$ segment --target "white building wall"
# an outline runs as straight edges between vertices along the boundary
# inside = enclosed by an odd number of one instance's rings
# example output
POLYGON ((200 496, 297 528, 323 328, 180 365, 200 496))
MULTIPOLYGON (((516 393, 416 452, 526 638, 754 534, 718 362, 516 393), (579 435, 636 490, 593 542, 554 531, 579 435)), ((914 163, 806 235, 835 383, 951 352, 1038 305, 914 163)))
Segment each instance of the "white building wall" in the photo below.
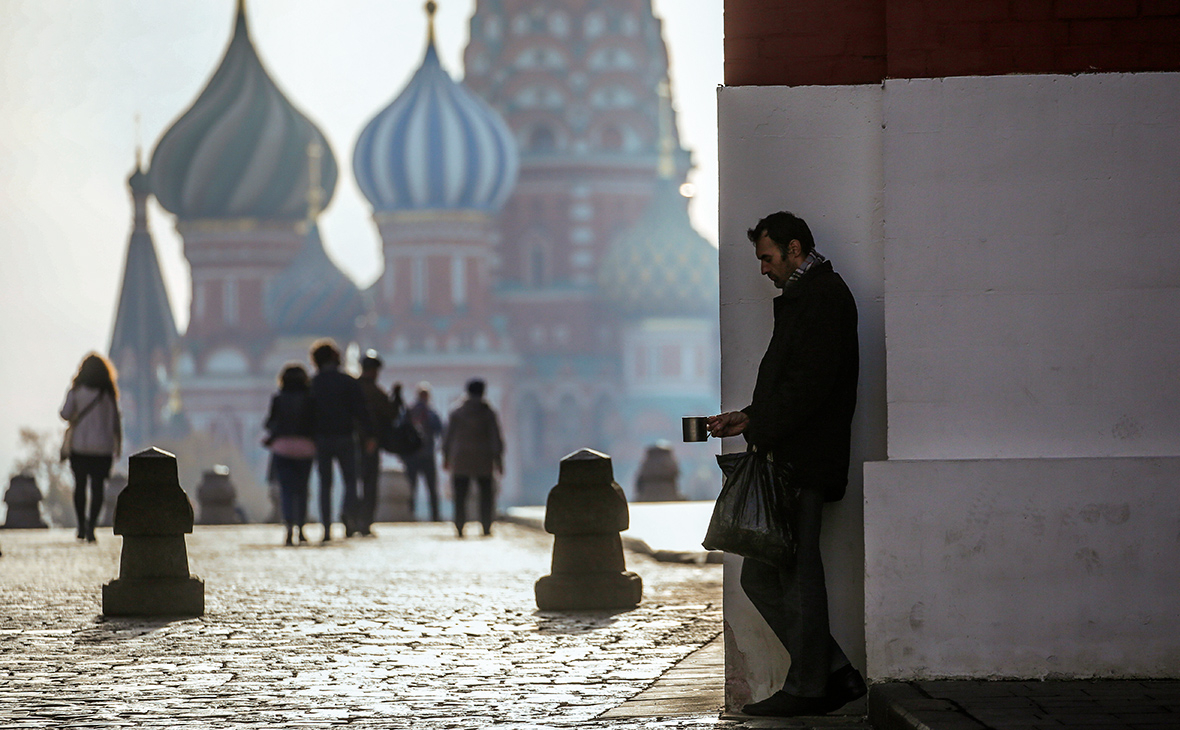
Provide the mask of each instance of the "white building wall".
MULTIPOLYGON (((1178 676, 1180 669, 1180 506, 1180 429, 1180 73, 900 80, 864 87, 733 88, 720 91, 722 407, 746 406, 770 327, 771 285, 762 279, 743 231, 763 214, 786 207, 809 220, 821 252, 830 257, 857 296, 861 314, 862 376, 849 497, 825 513, 824 546, 834 633, 871 680, 943 677, 1178 676)), ((776 689, 789 662, 746 600, 737 582, 738 559, 726 565, 727 680, 730 706, 776 689)))
POLYGON ((886 318, 889 348, 890 459, 942 459, 1174 455, 1180 452, 1180 153, 1180 74, 1029 76, 887 81, 885 94, 886 318))
POLYGON ((865 466, 868 671, 873 678, 1104 676, 1166 677, 1180 675, 1180 569, 1176 567, 1180 518, 1180 459, 1180 445, 1180 73, 892 80, 885 84, 886 326, 888 341, 889 461, 865 466))
MULTIPOLYGON (((831 259, 857 299, 860 326, 861 378, 854 428, 852 465, 846 499, 825 508, 823 544, 834 634, 857 667, 865 667, 861 463, 885 457, 885 409, 882 221, 881 90, 879 86, 780 88, 750 87, 722 88, 719 93, 720 237, 722 381, 722 410, 734 410, 748 405, 758 366, 772 331, 772 299, 780 293, 759 271, 759 265, 745 231, 771 212, 788 209, 805 219, 812 230, 818 250, 831 259)), ((790 662, 784 650, 745 597, 738 583, 741 558, 727 556, 725 583, 727 704, 733 708, 752 698, 761 699, 780 688, 790 662)), ((744 450, 744 438, 726 439, 724 451, 744 450)))

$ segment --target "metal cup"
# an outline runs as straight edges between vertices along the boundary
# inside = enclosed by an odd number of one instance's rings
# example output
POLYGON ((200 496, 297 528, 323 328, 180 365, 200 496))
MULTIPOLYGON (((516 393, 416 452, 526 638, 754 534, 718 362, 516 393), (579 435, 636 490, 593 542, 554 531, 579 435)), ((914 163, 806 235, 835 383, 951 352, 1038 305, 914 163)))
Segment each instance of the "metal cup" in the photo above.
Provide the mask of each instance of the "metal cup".
POLYGON ((702 442, 708 440, 708 433, 706 427, 706 417, 700 416, 682 417, 683 438, 684 442, 702 442))

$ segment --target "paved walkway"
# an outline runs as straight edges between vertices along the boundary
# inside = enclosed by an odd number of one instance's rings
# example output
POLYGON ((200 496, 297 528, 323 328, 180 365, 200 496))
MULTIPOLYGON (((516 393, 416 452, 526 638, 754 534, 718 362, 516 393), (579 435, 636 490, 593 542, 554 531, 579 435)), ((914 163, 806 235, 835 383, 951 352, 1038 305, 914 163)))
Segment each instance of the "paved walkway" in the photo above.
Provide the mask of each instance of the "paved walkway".
POLYGON ((1092 680, 1054 681, 937 681, 887 684, 874 687, 870 695, 870 713, 876 730, 1075 730, 1180 730, 1180 681, 1092 680))
MULTIPOLYGON (((644 602, 631 612, 537 612, 531 584, 548 570, 553 538, 533 528, 501 523, 493 538, 458 540, 445 524, 378 525, 379 537, 290 549, 278 546, 282 531, 274 526, 199 527, 188 539, 191 570, 205 580, 207 614, 202 618, 165 621, 102 618, 99 586, 117 576, 121 540, 100 529, 98 546, 77 544, 69 530, 0 531, 0 728, 402 728, 656 728, 674 730, 761 728, 868 729, 868 721, 855 715, 789 720, 722 715, 721 565, 659 561, 647 554, 692 552, 642 529, 645 519, 633 519, 629 545, 646 544, 643 553, 628 552, 627 566, 644 577, 644 602)), ((1135 730, 1180 730, 1180 682, 926 682, 874 685, 869 709, 876 730, 1025 730, 1075 728, 1135 730)), ((639 515, 658 516, 656 506, 640 505, 639 515)))
MULTIPOLYGON (((449 525, 378 525, 378 538, 341 541, 326 547, 280 548, 281 530, 274 526, 199 527, 188 538, 190 569, 205 581, 207 615, 196 619, 157 621, 101 618, 100 586, 117 575, 121 540, 100 529, 98 546, 79 545, 68 530, 4 531, 0 575, 0 728, 235 727, 536 727, 586 723, 651 685, 661 674, 720 633, 720 566, 665 564, 632 554, 628 565, 645 579, 644 601, 638 609, 624 612, 557 613, 536 611, 532 582, 549 571, 552 537, 526 528, 501 524, 492 538, 457 540, 449 525)), ((642 723, 613 723, 609 727, 642 727, 642 723)))

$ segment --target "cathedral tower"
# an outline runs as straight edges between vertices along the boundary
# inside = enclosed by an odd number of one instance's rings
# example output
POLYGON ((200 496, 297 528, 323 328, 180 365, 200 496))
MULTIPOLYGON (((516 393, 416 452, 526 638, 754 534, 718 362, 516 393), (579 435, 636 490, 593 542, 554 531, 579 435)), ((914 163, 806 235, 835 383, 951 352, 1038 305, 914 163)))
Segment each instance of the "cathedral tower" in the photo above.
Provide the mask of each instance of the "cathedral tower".
POLYGON ((147 203, 150 192, 147 174, 143 172, 137 155, 136 168, 128 180, 133 206, 133 226, 128 247, 109 355, 119 374, 119 387, 127 454, 148 446, 161 437, 174 435, 180 426, 174 395, 173 366, 179 339, 173 314, 147 220, 147 203))

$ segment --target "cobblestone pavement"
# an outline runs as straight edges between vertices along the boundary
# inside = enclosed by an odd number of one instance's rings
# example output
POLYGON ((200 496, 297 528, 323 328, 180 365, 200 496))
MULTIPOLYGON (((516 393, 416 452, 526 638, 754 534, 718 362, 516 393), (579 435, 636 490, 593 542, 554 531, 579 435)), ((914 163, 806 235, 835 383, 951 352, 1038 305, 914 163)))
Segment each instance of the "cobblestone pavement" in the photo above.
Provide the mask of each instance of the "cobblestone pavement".
POLYGON ((595 720, 598 715, 641 691, 683 657, 715 637, 721 630, 721 565, 664 564, 629 552, 627 565, 644 579, 644 601, 635 611, 567 614, 536 610, 532 583, 549 570, 552 536, 504 523, 492 538, 457 540, 448 524, 378 525, 378 538, 340 541, 327 546, 281 547, 278 526, 197 527, 188 540, 190 570, 205 581, 206 616, 169 622, 102 618, 100 585, 117 577, 121 539, 100 529, 98 545, 78 544, 69 530, 3 531, 0 564, 0 728, 319 728, 336 726, 397 728, 560 727, 659 728, 738 727, 714 716, 651 721, 595 720))

